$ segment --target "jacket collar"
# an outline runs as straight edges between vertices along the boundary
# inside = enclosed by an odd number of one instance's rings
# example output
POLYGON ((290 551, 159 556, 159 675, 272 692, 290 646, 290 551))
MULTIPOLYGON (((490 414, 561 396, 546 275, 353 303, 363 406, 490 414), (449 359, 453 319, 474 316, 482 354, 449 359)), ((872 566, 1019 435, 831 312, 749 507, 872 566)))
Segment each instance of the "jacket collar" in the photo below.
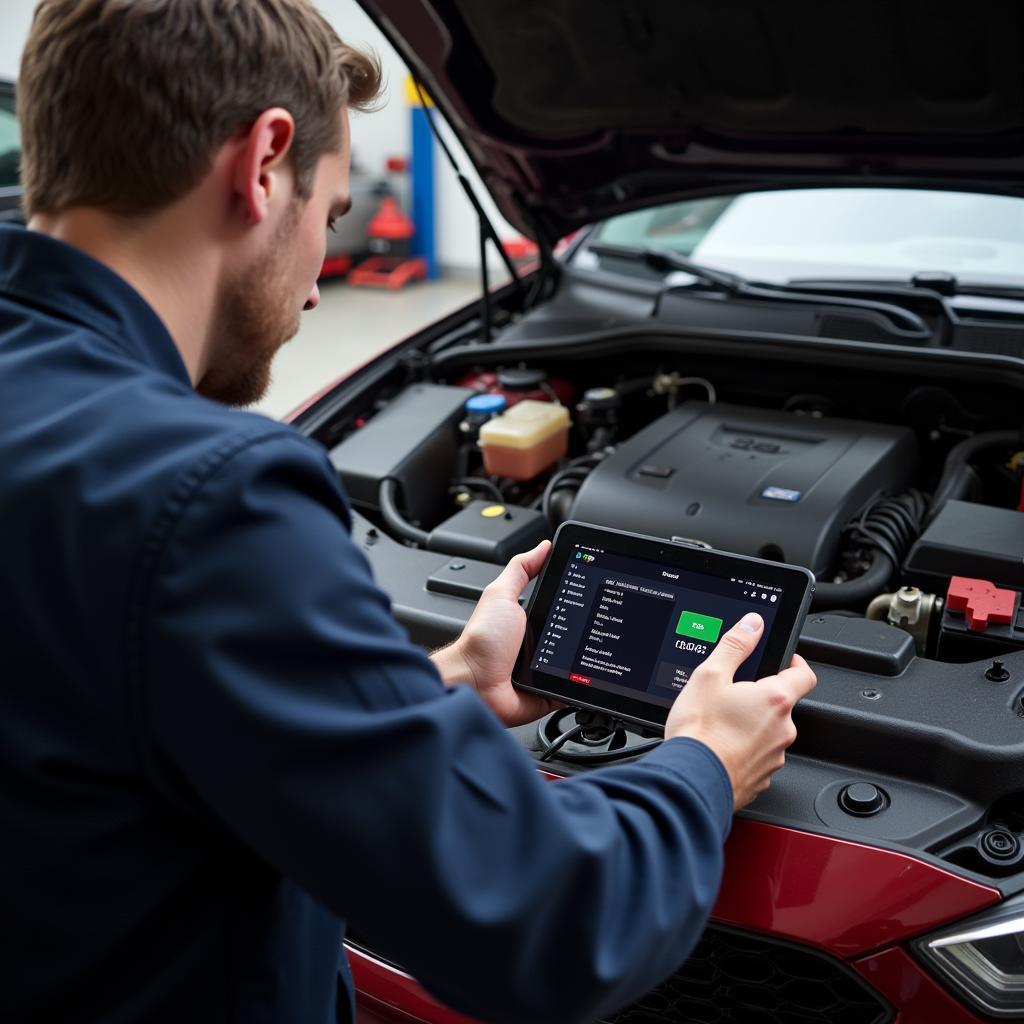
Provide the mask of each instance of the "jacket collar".
POLYGON ((80 324, 103 336, 140 363, 172 376, 191 387, 190 379, 179 352, 164 324, 152 308, 131 285, 105 265, 77 248, 42 233, 11 225, 0 225, 0 295, 42 310, 60 319, 80 324))

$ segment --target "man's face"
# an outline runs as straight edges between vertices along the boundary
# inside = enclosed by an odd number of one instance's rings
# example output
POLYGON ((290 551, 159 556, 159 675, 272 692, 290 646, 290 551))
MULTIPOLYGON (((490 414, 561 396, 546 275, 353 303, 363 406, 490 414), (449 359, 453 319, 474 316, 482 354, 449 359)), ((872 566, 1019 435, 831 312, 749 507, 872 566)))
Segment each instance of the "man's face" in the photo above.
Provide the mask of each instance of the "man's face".
POLYGON ((293 194, 278 212, 275 224, 268 224, 269 241, 255 257, 223 275, 211 326, 208 368, 196 388, 202 394, 228 405, 243 406, 259 401, 271 383, 271 363, 278 350, 297 333, 302 309, 314 309, 320 300, 316 281, 323 263, 326 246, 326 228, 349 209, 349 177, 350 147, 347 111, 343 113, 342 149, 322 156, 316 170, 312 194, 306 201, 293 194))

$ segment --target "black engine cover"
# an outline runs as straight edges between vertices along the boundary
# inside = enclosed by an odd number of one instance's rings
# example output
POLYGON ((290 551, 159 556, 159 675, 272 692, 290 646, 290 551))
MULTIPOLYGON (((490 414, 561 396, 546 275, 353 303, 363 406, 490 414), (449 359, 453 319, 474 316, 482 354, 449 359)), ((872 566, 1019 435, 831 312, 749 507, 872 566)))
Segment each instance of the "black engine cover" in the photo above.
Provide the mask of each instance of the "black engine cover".
POLYGON ((625 442, 586 478, 572 507, 572 519, 668 538, 683 538, 706 542, 715 548, 803 565, 817 574, 828 574, 836 562, 842 527, 878 493, 899 493, 912 485, 918 473, 917 445, 913 433, 905 428, 845 420, 801 417, 788 413, 717 404, 688 403, 663 416, 625 442))

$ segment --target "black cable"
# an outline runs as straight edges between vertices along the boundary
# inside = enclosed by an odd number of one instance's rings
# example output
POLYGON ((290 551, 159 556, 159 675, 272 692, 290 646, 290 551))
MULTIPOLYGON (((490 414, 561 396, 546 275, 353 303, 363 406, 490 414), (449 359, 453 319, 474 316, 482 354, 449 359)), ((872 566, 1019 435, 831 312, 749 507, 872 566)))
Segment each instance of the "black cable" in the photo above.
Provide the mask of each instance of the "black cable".
POLYGON ((600 765, 633 758, 654 749, 664 741, 659 738, 640 743, 634 746, 624 746, 617 749, 580 750, 572 752, 571 759, 574 763, 600 765))
POLYGON ((389 529, 400 537, 410 541, 419 546, 426 547, 429 538, 429 534, 408 522, 399 511, 397 502, 398 482, 392 478, 386 478, 380 483, 379 498, 382 516, 389 529))
POLYGON ((970 460, 985 449, 1002 445, 1024 447, 1024 430, 999 430, 974 435, 960 442, 949 451, 945 461, 942 474, 933 494, 928 510, 929 521, 939 513, 947 501, 963 497, 967 492, 971 479, 967 472, 970 460))
MULTIPOLYGON (((626 746, 616 750, 579 751, 573 754, 573 760, 582 762, 605 763, 634 757, 658 747, 663 741, 660 737, 632 746, 626 746)), ((560 735, 546 747, 538 757, 538 761, 547 761, 563 746, 586 730, 594 722, 584 722, 576 725, 560 735)), ((612 719, 608 726, 610 736, 625 726, 620 720, 612 719)))
POLYGON ((563 746, 569 741, 580 735, 587 728, 587 724, 579 723, 560 735, 548 745, 540 755, 538 759, 540 762, 546 761, 563 746))
POLYGON ((655 748, 661 745, 663 741, 659 737, 633 747, 625 747, 620 751, 609 751, 606 759, 611 760, 622 759, 639 755, 655 748))
POLYGON ((461 477, 454 480, 455 484, 466 489, 473 489, 486 491, 499 502, 503 503, 507 500, 500 489, 493 481, 479 477, 461 477))

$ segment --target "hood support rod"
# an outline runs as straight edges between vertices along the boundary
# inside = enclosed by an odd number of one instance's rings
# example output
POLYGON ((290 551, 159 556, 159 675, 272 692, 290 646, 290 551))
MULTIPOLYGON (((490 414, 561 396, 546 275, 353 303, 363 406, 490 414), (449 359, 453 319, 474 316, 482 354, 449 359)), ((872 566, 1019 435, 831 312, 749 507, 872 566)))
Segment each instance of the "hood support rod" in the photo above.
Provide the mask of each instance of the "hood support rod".
POLYGON ((431 130, 452 168, 463 191, 477 215, 479 227, 479 246, 482 293, 481 300, 482 342, 489 345, 491 339, 491 303, 487 257, 487 241, 492 241, 508 271, 524 305, 528 297, 525 287, 514 264, 508 255, 471 184, 460 169, 450 148, 439 131, 422 85, 414 75, 413 82, 431 130))

